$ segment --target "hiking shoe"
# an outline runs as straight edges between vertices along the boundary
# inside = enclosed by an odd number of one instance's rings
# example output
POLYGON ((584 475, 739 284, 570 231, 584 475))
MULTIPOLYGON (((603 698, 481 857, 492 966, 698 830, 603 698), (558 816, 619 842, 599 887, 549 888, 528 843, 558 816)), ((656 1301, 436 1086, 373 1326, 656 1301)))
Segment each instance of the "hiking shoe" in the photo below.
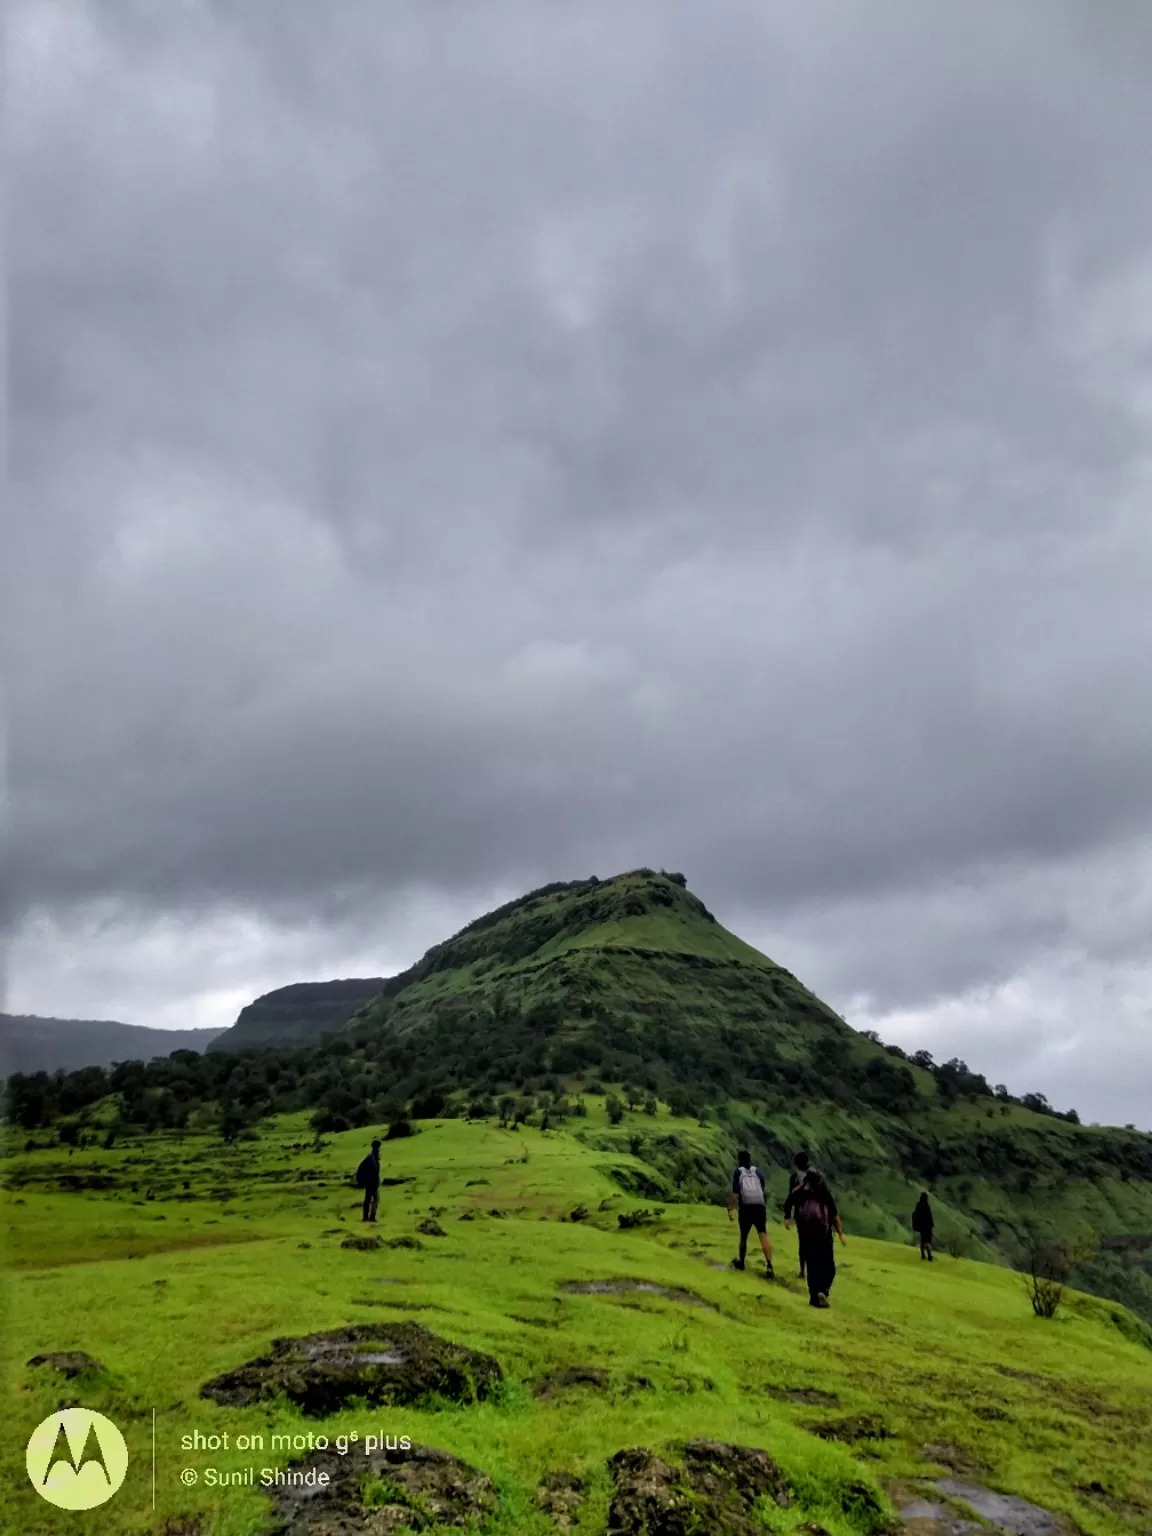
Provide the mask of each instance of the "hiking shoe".
POLYGON ((743 1271, 745 1268, 745 1262, 738 1258, 732 1261, 732 1268, 739 1271, 743 1271))
POLYGON ((819 1308, 826 1309, 830 1307, 829 1299, 826 1293, 819 1293, 816 1298, 814 1304, 819 1308))
POLYGON ((765 1275, 768 1280, 775 1280, 775 1275, 774 1268, 771 1260, 766 1261, 765 1275))

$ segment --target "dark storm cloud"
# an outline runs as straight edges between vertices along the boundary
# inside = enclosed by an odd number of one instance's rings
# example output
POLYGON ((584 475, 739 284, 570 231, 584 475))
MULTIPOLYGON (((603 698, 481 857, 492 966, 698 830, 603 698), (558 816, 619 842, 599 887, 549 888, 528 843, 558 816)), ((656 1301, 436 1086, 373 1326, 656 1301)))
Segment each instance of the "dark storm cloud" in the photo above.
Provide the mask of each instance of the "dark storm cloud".
MULTIPOLYGON (((680 868, 729 924, 781 939, 838 1002, 884 1014, 939 1008, 1025 973, 1058 993, 1065 963, 1105 1009, 1104 978, 1146 964, 1146 925, 1070 921, 1062 891, 1127 865, 1152 829, 1152 530, 1152 220, 1143 147, 1152 140, 1152 32, 1138 14, 1068 4, 809 6, 460 7, 249 4, 15 6, 10 30, 12 538, 12 914, 51 925, 14 952, 47 981, 47 930, 89 952, 92 909, 114 901, 130 970, 132 919, 168 914, 193 936, 246 913, 253 977, 289 935, 321 925, 311 964, 363 954, 422 891, 449 918, 532 881, 651 863, 680 868)), ((170 1007, 163 982, 125 976, 107 995, 170 1007)), ((1148 1006, 1125 1027, 1148 1074, 1148 1006)))

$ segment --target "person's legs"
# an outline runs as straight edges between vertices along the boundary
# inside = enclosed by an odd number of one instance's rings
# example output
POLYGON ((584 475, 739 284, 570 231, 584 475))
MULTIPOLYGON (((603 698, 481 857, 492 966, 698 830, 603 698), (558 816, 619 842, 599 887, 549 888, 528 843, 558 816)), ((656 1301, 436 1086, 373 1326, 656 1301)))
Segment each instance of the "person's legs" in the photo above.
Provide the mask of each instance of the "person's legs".
POLYGON ((825 1239, 818 1239, 809 1245, 807 1253, 807 1275, 810 1305, 826 1305, 828 1293, 835 1275, 835 1265, 833 1255, 831 1234, 825 1239))
POLYGON ((378 1186, 368 1186, 365 1190, 363 1205, 362 1219, 366 1222, 376 1220, 378 1204, 378 1186))
POLYGON ((819 1264, 810 1253, 807 1262, 807 1272, 806 1276, 809 1294, 809 1304, 813 1306, 817 1305, 817 1298, 820 1293, 819 1280, 819 1264))
POLYGON ((766 1271, 769 1278, 774 1278, 771 1244, 766 1231, 766 1210, 762 1207, 754 1207, 754 1224, 758 1233, 760 1244, 765 1261, 766 1271))
POLYGON ((798 1233, 799 1274, 799 1279, 806 1279, 806 1254, 805 1245, 802 1237, 798 1233))
POLYGON ((749 1208, 741 1204, 738 1209, 739 1240, 738 1267, 743 1268, 745 1263, 748 1239, 752 1226, 751 1212, 749 1208))

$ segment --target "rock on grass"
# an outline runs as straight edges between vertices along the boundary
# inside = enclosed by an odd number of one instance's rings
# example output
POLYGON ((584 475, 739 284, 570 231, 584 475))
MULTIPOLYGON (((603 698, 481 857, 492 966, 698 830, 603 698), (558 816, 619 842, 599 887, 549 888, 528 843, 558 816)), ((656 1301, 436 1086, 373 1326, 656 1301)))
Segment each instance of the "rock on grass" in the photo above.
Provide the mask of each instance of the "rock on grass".
POLYGON ((859 1414, 820 1422, 810 1426, 812 1433, 825 1440, 849 1442, 890 1438, 889 1430, 880 1416, 875 1414, 859 1414))
POLYGON ((541 1483, 533 1497, 533 1505, 551 1518, 557 1529, 562 1532, 568 1531, 587 1496, 587 1484, 580 1478, 570 1473, 549 1473, 541 1483))
POLYGON ((603 1391, 607 1389, 610 1379, 607 1372, 599 1368, 586 1366, 575 1366, 554 1371, 537 1379, 533 1386, 533 1395, 539 1399, 550 1399, 572 1389, 585 1387, 603 1391))
POLYGON ((227 1406, 242 1407, 283 1394, 308 1417, 321 1417, 337 1412, 353 1398, 363 1398, 370 1406, 416 1404, 436 1394, 457 1402, 472 1402, 487 1397, 504 1375, 496 1359, 443 1338, 412 1322, 355 1325, 301 1337, 274 1339, 270 1353, 211 1380, 202 1387, 200 1395, 227 1406))
POLYGON ((68 1378, 72 1379, 83 1374, 102 1372, 106 1369, 100 1362, 86 1352, 78 1351, 54 1352, 37 1355, 26 1361, 29 1368, 47 1367, 68 1378))
POLYGON ((287 1483, 275 1489, 276 1536, 395 1536, 414 1530, 467 1527, 473 1530, 497 1508, 497 1497, 491 1480, 484 1473, 443 1451, 416 1446, 406 1449, 385 1450, 345 1457, 334 1451, 320 1451, 284 1470, 289 1474, 326 1473, 330 1480, 326 1486, 287 1483))
POLYGON ((756 1502, 765 1497, 784 1508, 793 1502, 782 1473, 765 1450, 700 1440, 669 1448, 669 1460, 644 1447, 620 1451, 607 1465, 617 1487, 609 1512, 607 1536, 692 1536, 699 1531, 722 1532, 727 1536, 763 1536, 764 1528, 755 1511, 756 1502))

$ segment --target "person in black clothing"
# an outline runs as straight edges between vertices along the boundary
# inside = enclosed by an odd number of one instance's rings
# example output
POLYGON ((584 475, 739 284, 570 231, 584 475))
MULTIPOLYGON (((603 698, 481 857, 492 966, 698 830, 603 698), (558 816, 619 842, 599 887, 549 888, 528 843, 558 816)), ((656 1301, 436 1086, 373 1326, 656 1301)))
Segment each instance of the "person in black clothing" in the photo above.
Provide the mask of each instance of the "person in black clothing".
POLYGON ((738 1165, 733 1173, 727 1219, 732 1220, 734 1208, 739 1207, 739 1256, 733 1263, 733 1268, 744 1270, 749 1232, 757 1231, 765 1261, 767 1279, 774 1279, 774 1273, 770 1241, 766 1232, 766 1204, 764 1175, 751 1161, 750 1152, 742 1149, 738 1155, 738 1165))
POLYGON ((357 1171, 357 1183, 364 1191, 362 1221, 376 1223, 380 1182, 380 1139, 373 1139, 371 1153, 363 1159, 357 1171))
MULTIPOLYGON (((809 1169, 809 1159, 806 1152, 798 1151, 794 1157, 794 1166, 789 1175, 788 1195, 784 1205, 785 1227, 790 1230, 792 1209, 792 1195, 809 1169)), ((806 1272, 806 1259, 803 1244, 799 1242, 799 1278, 804 1279, 806 1272)))
POLYGON ((934 1221, 928 1195, 926 1191, 921 1194, 912 1216, 912 1227, 919 1237, 921 1259, 933 1260, 932 1244, 934 1221))
POLYGON ((809 1168, 795 1188, 790 1192, 786 1205, 786 1219, 795 1216, 801 1248, 805 1256, 810 1305, 821 1308, 829 1307, 829 1294, 836 1271, 833 1247, 833 1232, 838 1235, 842 1244, 846 1241, 835 1200, 823 1175, 817 1169, 809 1168))

